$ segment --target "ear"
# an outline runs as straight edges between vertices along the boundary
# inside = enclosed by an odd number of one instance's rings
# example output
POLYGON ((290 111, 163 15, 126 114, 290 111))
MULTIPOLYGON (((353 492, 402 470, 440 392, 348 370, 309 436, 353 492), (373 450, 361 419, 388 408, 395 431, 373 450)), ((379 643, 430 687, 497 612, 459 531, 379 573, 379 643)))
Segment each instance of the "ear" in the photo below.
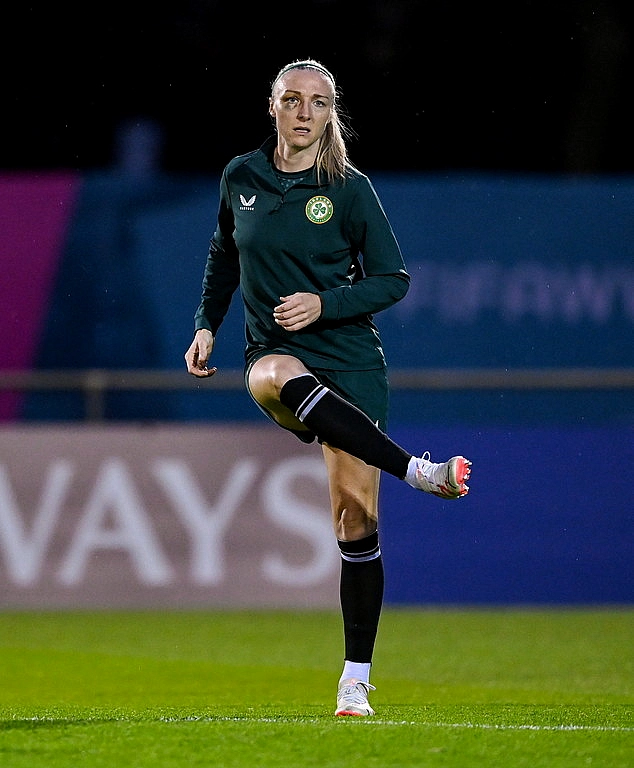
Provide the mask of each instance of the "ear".
POLYGON ((273 97, 269 97, 269 106, 268 111, 270 116, 274 116, 274 107, 273 109, 274 102, 272 98, 273 97))

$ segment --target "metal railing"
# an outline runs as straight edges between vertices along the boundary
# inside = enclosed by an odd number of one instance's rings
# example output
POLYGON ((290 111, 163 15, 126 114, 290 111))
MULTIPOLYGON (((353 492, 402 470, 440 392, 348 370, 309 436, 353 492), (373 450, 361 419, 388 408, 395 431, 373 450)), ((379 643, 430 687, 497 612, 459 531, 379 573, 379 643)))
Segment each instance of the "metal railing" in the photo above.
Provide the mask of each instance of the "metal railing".
MULTIPOLYGON (((0 392, 83 392, 86 419, 94 421, 104 420, 107 394, 116 391, 186 391, 202 388, 239 391, 244 388, 243 371, 234 369, 220 370, 211 380, 194 378, 183 370, 119 369, 83 369, 79 370, 42 370, 24 371, 0 370, 0 392)), ((620 390, 634 388, 634 368, 547 368, 539 369, 471 368, 465 369, 438 368, 434 369, 392 369, 389 374, 391 389, 396 390, 438 391, 447 390, 620 390)))

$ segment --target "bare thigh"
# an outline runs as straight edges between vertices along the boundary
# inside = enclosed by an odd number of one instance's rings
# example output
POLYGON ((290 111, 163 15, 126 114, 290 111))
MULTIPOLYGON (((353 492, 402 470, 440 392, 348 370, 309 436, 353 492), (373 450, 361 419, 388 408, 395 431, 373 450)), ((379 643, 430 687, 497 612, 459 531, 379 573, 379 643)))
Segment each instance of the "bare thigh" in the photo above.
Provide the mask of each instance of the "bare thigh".
POLYGON ((328 476, 330 499, 334 531, 338 539, 345 541, 358 540, 376 532, 378 524, 378 502, 380 478, 380 470, 341 450, 323 444, 322 448, 328 476))

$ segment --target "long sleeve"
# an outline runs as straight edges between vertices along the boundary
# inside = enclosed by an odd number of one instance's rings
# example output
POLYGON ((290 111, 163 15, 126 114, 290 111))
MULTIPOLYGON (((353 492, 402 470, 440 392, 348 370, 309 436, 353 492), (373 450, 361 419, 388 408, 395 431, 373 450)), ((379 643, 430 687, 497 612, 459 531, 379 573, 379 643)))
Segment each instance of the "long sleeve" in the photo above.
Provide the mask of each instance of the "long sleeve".
POLYGON ((194 316, 195 329, 206 328, 215 335, 229 308, 232 297, 239 284, 240 272, 238 253, 232 236, 233 226, 233 218, 225 174, 223 174, 220 186, 220 198, 217 227, 211 240, 203 278, 201 302, 194 316))

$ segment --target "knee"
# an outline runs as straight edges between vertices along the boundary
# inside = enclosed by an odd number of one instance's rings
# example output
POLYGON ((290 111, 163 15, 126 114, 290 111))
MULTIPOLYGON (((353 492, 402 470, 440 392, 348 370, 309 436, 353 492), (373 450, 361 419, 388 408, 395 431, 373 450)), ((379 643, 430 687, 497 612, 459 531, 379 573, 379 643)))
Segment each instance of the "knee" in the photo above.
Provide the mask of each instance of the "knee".
POLYGON ((254 397, 260 402, 273 400, 278 401, 281 390, 285 383, 291 378, 308 372, 301 362, 291 356, 281 355, 268 355, 256 361, 249 372, 248 383, 249 389, 254 397))

